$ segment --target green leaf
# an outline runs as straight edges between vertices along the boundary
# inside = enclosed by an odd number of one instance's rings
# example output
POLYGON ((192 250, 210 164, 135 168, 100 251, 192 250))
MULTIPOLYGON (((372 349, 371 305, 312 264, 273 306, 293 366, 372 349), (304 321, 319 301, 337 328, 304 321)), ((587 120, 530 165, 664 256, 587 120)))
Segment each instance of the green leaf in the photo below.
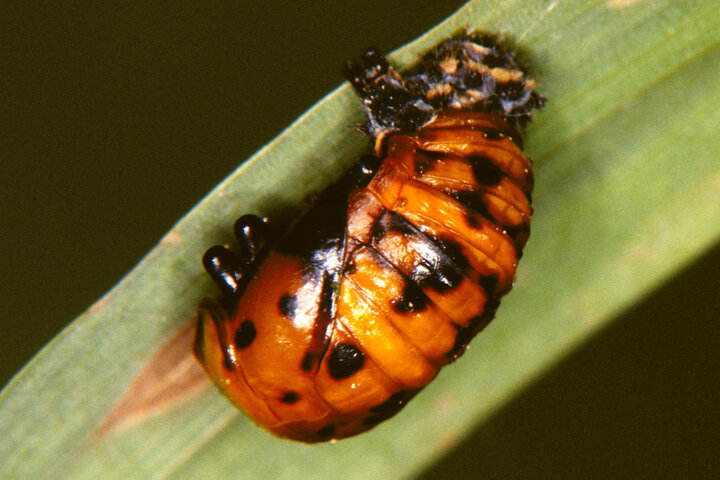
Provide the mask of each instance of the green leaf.
POLYGON ((716 138, 720 137, 720 99, 716 79, 720 66, 720 21, 714 1, 475 1, 392 58, 397 65, 409 65, 436 43, 463 26, 503 32, 522 47, 549 102, 528 130, 527 152, 536 162, 535 214, 532 237, 520 267, 515 289, 505 300, 494 323, 474 341, 466 356, 448 368, 396 418, 361 436, 334 444, 307 446, 273 438, 250 423, 213 390, 105 436, 93 437, 100 423, 160 345, 191 320, 199 299, 215 293, 196 261, 208 245, 230 241, 230 228, 235 212, 254 212, 275 217, 298 211, 306 194, 320 190, 335 178, 365 149, 364 139, 348 128, 362 119, 348 86, 334 91, 235 172, 174 227, 154 250, 117 286, 45 348, 4 390, 0 397, 0 477, 5 478, 312 478, 382 478, 415 476, 533 380, 562 360, 563 356, 717 242, 720 235, 720 165, 716 138))

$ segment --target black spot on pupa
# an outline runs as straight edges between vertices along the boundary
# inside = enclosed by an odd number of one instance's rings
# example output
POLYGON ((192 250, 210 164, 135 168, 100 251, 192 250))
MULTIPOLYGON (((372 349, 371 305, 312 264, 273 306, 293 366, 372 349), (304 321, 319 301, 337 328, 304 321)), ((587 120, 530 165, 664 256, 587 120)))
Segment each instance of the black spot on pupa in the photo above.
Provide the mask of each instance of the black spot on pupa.
POLYGON ((415 391, 409 391, 403 390, 394 394, 386 401, 368 410, 371 415, 363 419, 363 425, 375 425, 393 416, 400 411, 415 394, 415 391))
POLYGON ((455 359, 459 357, 464 351, 468 344, 474 336, 473 330, 467 327, 459 328, 458 329, 453 347, 450 350, 446 355, 446 358, 455 359))
POLYGON ((481 316, 480 323, 486 324, 494 318, 498 308, 500 304, 500 300, 493 297, 487 299, 485 306, 485 308, 481 316))
POLYGON ((297 296, 289 294, 284 294, 281 298, 278 303, 279 311, 285 316, 289 318, 294 318, 295 312, 297 305, 297 296))
POLYGON ((321 439, 328 439, 332 438, 335 434, 335 425, 333 424, 329 424, 316 432, 317 437, 321 439))
POLYGON ((246 348, 251 345, 255 338, 257 333, 254 324, 251 320, 244 320, 236 330, 234 339, 236 348, 241 349, 246 348))
POLYGON ((463 353, 468 344, 494 317, 500 302, 493 298, 488 298, 482 314, 477 316, 472 319, 466 327, 460 327, 459 326, 454 345, 446 355, 447 358, 455 359, 463 353))
POLYGON ((476 213, 470 210, 466 209, 465 210, 465 215, 464 215, 467 221, 469 226, 473 228, 477 228, 481 225, 480 216, 476 213))
POLYGON ((480 185, 491 186, 497 186, 505 176, 504 172, 495 164, 491 158, 481 155, 477 155, 466 158, 470 164, 475 178, 480 185))
POLYGON ((522 255, 522 248, 525 244, 529 236, 529 224, 525 222, 515 226, 506 224, 499 221, 490 211, 484 195, 482 192, 459 190, 461 191, 451 191, 445 192, 450 196, 458 201, 470 210, 465 211, 466 220, 471 227, 476 228, 481 224, 480 219, 484 219, 489 222, 502 229, 508 236, 513 243, 516 249, 516 258, 520 259, 522 255))
POLYGON ((338 343, 333 349, 328 358, 327 363, 330 376, 337 380, 347 378, 361 369, 364 363, 364 353, 356 346, 349 343, 338 343))
POLYGON ((309 352, 306 353, 301 362, 301 369, 306 372, 309 372, 313 370, 317 361, 320 357, 315 353, 309 352))
POLYGON ((393 414, 400 410, 415 394, 415 391, 402 390, 392 395, 388 400, 376 406, 369 409, 369 413, 378 414, 389 413, 393 414))
POLYGON ((504 230, 511 239, 516 247, 516 256, 518 260, 522 257, 522 248, 525 244, 529 236, 530 232, 528 223, 523 223, 516 226, 504 226, 504 230))
POLYGON ((498 285, 499 280, 498 276, 494 274, 488 275, 480 275, 478 282, 479 284, 484 290, 488 296, 492 296, 496 290, 498 285))
POLYGON ((413 282, 411 281, 406 283, 403 289, 402 296, 391 303, 396 312, 403 314, 419 312, 425 309, 429 300, 421 289, 413 282))
POLYGON ((470 265, 467 259, 463 253, 461 245, 452 240, 434 237, 436 243, 440 245, 445 254, 449 256, 458 267, 465 271, 470 271, 470 265))
POLYGON ((448 192, 449 195, 473 211, 486 217, 490 217, 487 207, 483 192, 462 190, 448 192))
POLYGON ((463 279, 463 275, 448 261, 447 257, 440 256, 434 259, 436 265, 434 269, 429 265, 423 262, 414 267, 410 274, 411 280, 415 282, 422 288, 431 288, 441 294, 457 287, 463 279))
POLYGON ((293 391, 289 391, 285 393, 281 399, 281 403, 282 402, 286 404, 292 404, 296 403, 299 399, 299 395, 295 392, 293 391))
POLYGON ((431 288, 441 293, 456 287, 462 281, 463 275, 462 270, 444 250, 440 244, 417 229, 407 220, 399 214, 392 212, 387 212, 378 218, 374 228, 378 236, 388 231, 397 232, 408 238, 415 246, 416 252, 422 257, 422 262, 415 266, 409 274, 409 278, 421 288, 431 288))

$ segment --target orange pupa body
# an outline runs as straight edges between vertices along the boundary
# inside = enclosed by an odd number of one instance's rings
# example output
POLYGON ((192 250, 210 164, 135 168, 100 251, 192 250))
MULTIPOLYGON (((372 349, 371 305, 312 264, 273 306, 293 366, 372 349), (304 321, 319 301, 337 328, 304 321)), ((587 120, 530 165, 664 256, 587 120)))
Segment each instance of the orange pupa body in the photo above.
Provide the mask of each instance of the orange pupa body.
POLYGON ((205 300, 200 308, 195 348, 197 356, 220 390, 258 424, 279 436, 310 443, 347 437, 369 429, 393 415, 437 375, 440 368, 459 357, 471 339, 491 321, 503 295, 510 291, 520 255, 529 235, 533 174, 531 161, 523 154, 520 129, 543 100, 512 55, 488 37, 471 36, 446 42, 429 54, 416 74, 403 80, 374 50, 364 55, 365 68, 350 63, 345 72, 361 98, 369 120, 368 129, 375 143, 375 155, 365 157, 339 181, 330 187, 286 234, 273 242, 264 221, 252 215, 241 216, 236 225, 240 253, 219 246, 209 249, 204 258, 205 267, 224 292, 223 301, 205 300))

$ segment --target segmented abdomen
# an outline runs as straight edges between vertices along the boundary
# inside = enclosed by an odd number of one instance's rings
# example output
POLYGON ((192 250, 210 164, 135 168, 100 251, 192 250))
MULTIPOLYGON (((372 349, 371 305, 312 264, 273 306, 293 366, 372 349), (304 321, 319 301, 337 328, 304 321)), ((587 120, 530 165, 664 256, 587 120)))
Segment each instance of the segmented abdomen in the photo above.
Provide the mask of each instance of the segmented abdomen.
POLYGON ((356 193, 350 201, 347 237, 351 239, 346 255, 347 270, 343 275, 342 287, 363 292, 410 342, 415 344, 429 362, 439 366, 457 357, 468 340, 468 332, 476 332, 491 316, 499 298, 510 290, 519 256, 528 236, 531 211, 529 197, 532 186, 531 164, 513 140, 514 134, 504 122, 491 116, 454 114, 440 119, 413 135, 399 135, 389 139, 388 154, 376 176, 366 188, 356 193), (428 324, 429 336, 415 338, 418 326, 428 324), (364 268, 351 268, 361 261, 364 268), (374 268, 378 275, 367 274, 374 268))
MULTIPOLYGON (((308 259, 282 248, 270 252, 229 317, 218 308, 209 313, 219 338, 205 332, 204 356, 224 355, 224 371, 214 373, 213 378, 233 378, 221 387, 260 424, 280 435, 309 442, 354 435, 393 415, 438 373, 440 367, 461 355, 470 339, 492 320, 501 296, 510 291, 518 259, 529 234, 532 171, 530 161, 522 154, 516 132, 496 116, 455 112, 440 117, 414 134, 395 135, 387 140, 387 154, 370 183, 351 194, 346 206, 318 206, 330 224, 345 221, 345 232, 335 239, 326 233, 308 259), (210 352, 216 343, 222 351, 210 352)), ((285 243, 302 242, 291 234, 285 243)))
MULTIPOLYGON (((370 387, 375 397, 392 398, 397 409, 435 376, 439 368, 458 357, 472 337, 492 319, 500 297, 510 290, 519 256, 528 236, 531 208, 529 199, 532 186, 531 164, 515 142, 518 137, 503 121, 488 115, 456 113, 440 118, 415 134, 395 136, 389 139, 387 156, 377 174, 367 187, 355 193, 350 200, 346 238, 345 266, 340 284, 335 326, 328 353, 345 344, 353 345, 373 366, 363 365, 377 378, 370 387)), ((320 389, 320 394, 332 403, 335 398, 362 395, 358 388, 348 388, 353 379, 349 378, 320 389)))

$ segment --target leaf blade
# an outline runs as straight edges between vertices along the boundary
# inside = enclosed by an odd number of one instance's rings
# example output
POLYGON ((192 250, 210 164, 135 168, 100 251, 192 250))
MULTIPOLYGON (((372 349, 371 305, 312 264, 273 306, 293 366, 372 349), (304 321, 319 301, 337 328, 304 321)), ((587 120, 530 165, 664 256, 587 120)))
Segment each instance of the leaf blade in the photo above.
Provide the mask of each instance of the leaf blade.
POLYGON ((363 150, 362 138, 340 128, 361 118, 347 88, 334 92, 250 160, 183 219, 134 272, 48 347, 0 396, 7 439, 2 444, 5 474, 31 476, 49 468, 41 463, 30 465, 23 451, 32 450, 34 458, 63 459, 51 470, 68 478, 105 477, 196 478, 200 474, 229 479, 242 473, 275 477, 343 472, 346 478, 365 478, 369 475, 408 476, 416 472, 504 402, 622 310, 719 238, 720 212, 716 203, 720 179, 713 142, 688 142, 690 133, 716 139, 718 95, 713 95, 713 74, 720 65, 716 20, 709 15, 710 1, 681 6, 659 1, 633 6, 629 14, 610 10, 603 2, 475 2, 397 55, 402 64, 414 60, 420 52, 463 24, 490 25, 519 34, 532 48, 550 104, 531 128, 529 142, 538 167, 534 233, 519 272, 516 290, 503 304, 498 322, 473 343, 473 349, 457 364, 447 370, 395 420, 364 436, 334 445, 306 446, 275 440, 253 427, 214 393, 205 394, 197 403, 179 407, 181 423, 171 421, 177 412, 151 420, 139 429, 117 434, 101 445, 88 446, 83 441, 161 340, 192 314, 197 300, 212 293, 196 263, 205 245, 230 239, 225 227, 242 210, 275 215, 299 207, 306 192, 322 188, 363 150), (50 391, 48 403, 62 408, 32 407, 31 422, 11 421, 28 411, 27 401, 40 391, 50 391), (47 414, 63 417, 63 431, 52 435, 42 429, 47 414), (668 28, 681 34, 668 50, 660 50, 668 28), (693 231, 701 224, 711 226, 689 239, 677 232, 693 231), (485 396, 469 407, 461 404, 463 398, 475 398, 480 389, 485 396), (283 463, 261 455, 271 449, 287 459, 283 463), (634 54, 610 64, 620 51, 634 48, 634 54), (687 202, 708 207, 687 214, 687 202), (81 385, 87 398, 67 394, 81 385), (697 34, 686 28, 692 20, 701 24, 697 34), (672 161, 683 154, 691 158, 685 164, 672 161), (170 278, 184 278, 181 292, 170 278), (589 249, 583 244, 585 237, 596 239, 589 249), (635 33, 639 25, 646 26, 644 37, 635 33), (96 364, 111 365, 98 375, 96 364), (113 364, 120 353, 125 364, 113 364), (619 212, 612 199, 622 199, 619 212))

